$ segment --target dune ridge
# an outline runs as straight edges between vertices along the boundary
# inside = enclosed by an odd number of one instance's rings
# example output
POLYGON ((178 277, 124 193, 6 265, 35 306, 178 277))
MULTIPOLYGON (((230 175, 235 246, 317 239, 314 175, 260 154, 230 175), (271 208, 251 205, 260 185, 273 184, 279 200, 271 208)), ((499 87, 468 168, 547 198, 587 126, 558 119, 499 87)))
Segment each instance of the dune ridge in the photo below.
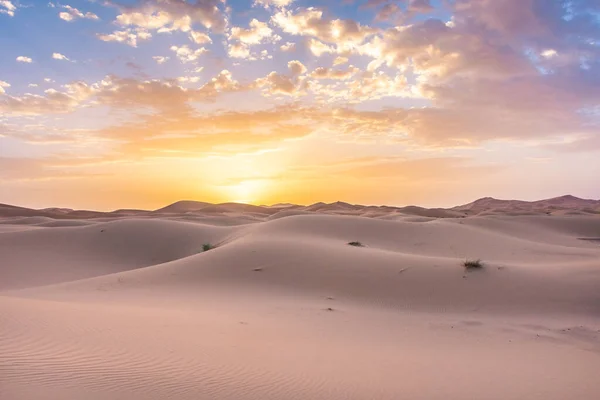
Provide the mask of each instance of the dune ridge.
POLYGON ((501 214, 533 215, 538 214, 585 214, 600 215, 600 200, 581 199, 571 195, 567 195, 559 197, 531 202, 516 200, 502 200, 486 197, 467 204, 448 208, 427 208, 416 206, 395 207, 389 206, 367 206, 343 202, 325 203, 321 202, 306 206, 284 203, 260 206, 238 203, 229 203, 213 204, 205 202, 189 200, 178 201, 164 207, 154 210, 123 209, 107 212, 84 210, 75 210, 67 208, 45 208, 39 210, 4 204, 0 204, 0 217, 30 217, 34 216, 61 219, 120 218, 135 216, 140 217, 147 217, 190 214, 195 215, 214 214, 249 213, 268 216, 284 211, 304 212, 308 213, 353 215, 373 217, 387 216, 394 214, 439 218, 454 218, 466 216, 501 214))

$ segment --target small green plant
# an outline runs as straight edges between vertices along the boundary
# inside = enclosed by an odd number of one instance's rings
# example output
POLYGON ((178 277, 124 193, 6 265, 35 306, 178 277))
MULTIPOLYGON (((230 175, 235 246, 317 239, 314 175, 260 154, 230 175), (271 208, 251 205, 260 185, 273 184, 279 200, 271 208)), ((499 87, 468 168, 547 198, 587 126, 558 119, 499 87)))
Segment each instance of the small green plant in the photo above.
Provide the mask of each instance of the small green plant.
POLYGON ((464 261, 463 266, 467 269, 479 269, 483 268, 483 263, 481 259, 471 260, 468 259, 464 261))
POLYGON ((207 244, 203 244, 202 249, 203 252, 205 252, 213 249, 217 247, 209 243, 205 243, 207 244))
POLYGON ((348 245, 356 247, 364 247, 364 246, 361 242, 355 241, 351 241, 353 242, 349 242, 348 245))

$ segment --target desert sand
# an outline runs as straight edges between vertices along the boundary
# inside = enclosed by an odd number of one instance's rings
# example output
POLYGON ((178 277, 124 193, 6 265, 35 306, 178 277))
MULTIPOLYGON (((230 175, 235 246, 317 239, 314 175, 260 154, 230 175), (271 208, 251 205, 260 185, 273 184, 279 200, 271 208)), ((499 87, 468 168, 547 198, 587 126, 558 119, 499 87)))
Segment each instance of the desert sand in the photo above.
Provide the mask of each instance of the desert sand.
POLYGON ((441 209, 358 206, 345 203, 261 206, 180 202, 155 211, 119 210, 109 213, 54 208, 37 210, 0 204, 0 398, 4 400, 141 399, 378 399, 593 400, 600 396, 600 202, 567 196, 538 202, 505 201, 486 198, 463 206, 441 209), (482 259, 484 268, 468 270, 461 265, 467 259, 482 259), (216 248, 203 252, 203 244, 213 244, 216 248), (364 247, 348 246, 350 241, 360 241, 364 247))

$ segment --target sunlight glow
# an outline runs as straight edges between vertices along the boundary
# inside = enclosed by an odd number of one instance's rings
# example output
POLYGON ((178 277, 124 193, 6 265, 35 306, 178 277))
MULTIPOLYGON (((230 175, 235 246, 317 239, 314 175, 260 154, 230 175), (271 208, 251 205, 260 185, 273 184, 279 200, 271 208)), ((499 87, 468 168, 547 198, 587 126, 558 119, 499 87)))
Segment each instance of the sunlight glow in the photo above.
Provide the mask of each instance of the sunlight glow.
POLYGON ((264 194, 265 183, 261 180, 246 180, 231 186, 227 186, 228 192, 228 197, 231 197, 232 201, 238 203, 246 203, 250 204, 259 201, 261 196, 264 194))

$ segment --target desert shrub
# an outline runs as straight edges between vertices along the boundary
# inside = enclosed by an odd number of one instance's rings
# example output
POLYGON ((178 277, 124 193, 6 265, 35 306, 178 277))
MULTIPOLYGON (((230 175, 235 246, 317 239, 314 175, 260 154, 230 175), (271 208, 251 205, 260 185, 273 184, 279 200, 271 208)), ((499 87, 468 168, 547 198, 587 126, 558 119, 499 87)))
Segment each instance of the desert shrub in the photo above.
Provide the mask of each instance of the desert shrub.
POLYGON ((203 252, 205 252, 213 249, 217 247, 209 243, 205 243, 207 244, 203 244, 202 249, 203 252))
POLYGON ((349 242, 348 245, 356 247, 364 247, 364 246, 361 242, 355 241, 351 241, 353 242, 349 242))
POLYGON ((483 268, 483 264, 482 260, 478 259, 468 259, 464 261, 463 266, 467 269, 478 269, 483 268))

